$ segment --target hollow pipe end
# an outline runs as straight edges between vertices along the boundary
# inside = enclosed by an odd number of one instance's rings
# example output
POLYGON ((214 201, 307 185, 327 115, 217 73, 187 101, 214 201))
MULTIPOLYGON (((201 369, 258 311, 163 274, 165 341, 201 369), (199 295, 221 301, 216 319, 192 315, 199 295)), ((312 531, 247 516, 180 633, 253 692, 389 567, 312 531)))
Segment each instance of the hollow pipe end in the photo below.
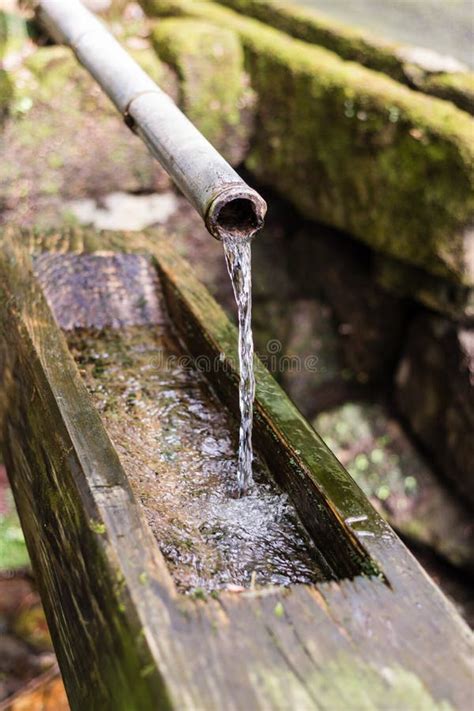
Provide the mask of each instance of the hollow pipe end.
POLYGON ((214 197, 209 206, 205 218, 205 224, 211 235, 220 241, 226 236, 240 237, 244 239, 251 239, 263 226, 267 208, 266 202, 256 191, 249 187, 241 184, 234 184, 225 187, 214 197))

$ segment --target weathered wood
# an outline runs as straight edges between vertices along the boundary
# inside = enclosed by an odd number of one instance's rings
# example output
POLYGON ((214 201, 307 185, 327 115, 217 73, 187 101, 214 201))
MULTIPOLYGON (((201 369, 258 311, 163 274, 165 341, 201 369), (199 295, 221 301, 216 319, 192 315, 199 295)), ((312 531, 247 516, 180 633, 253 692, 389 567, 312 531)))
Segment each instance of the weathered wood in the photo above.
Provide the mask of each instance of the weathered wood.
POLYGON ((206 375, 224 403, 236 412, 236 333, 223 313, 165 240, 138 235, 53 234, 45 238, 8 231, 2 236, 0 261, 1 405, 6 462, 72 709, 265 709, 469 709, 472 701, 472 636, 462 620, 329 451, 261 365, 257 363, 256 446, 291 497, 327 565, 328 582, 282 588, 256 588, 238 594, 226 591, 205 600, 179 594, 127 480, 126 461, 121 462, 32 272, 31 250, 93 252, 97 249, 151 254, 155 259, 168 313, 193 357, 205 355, 216 365, 206 375))

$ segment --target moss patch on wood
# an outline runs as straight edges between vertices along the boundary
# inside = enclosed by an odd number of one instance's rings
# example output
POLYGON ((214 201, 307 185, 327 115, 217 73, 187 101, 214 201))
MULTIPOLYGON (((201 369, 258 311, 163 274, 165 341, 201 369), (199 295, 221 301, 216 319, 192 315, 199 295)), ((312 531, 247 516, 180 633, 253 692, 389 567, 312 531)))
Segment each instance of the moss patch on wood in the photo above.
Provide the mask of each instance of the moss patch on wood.
MULTIPOLYGON (((368 664, 360 660, 355 661, 346 653, 342 653, 329 660, 322 662, 318 669, 304 676, 305 688, 309 698, 304 697, 300 690, 299 708, 311 708, 315 711, 351 709, 351 711, 368 711, 404 709, 411 709, 415 711, 456 711, 451 703, 444 699, 435 699, 418 676, 399 665, 380 667, 374 664, 368 664)), ((271 674, 262 672, 262 683, 272 707, 279 708, 279 687, 271 674)), ((288 673, 285 678, 289 688, 295 684, 288 673)))
POLYGON ((181 0, 154 0, 145 4, 156 12, 189 16, 207 20, 239 33, 244 49, 247 69, 258 97, 256 130, 247 165, 257 177, 284 193, 304 215, 346 230, 375 249, 461 283, 471 283, 474 277, 469 261, 469 227, 474 209, 473 142, 474 120, 450 103, 415 92, 383 75, 353 63, 343 61, 334 53, 291 38, 254 20, 208 2, 181 0))
POLYGON ((170 18, 158 23, 153 38, 155 47, 161 59, 175 69, 179 78, 180 104, 186 114, 205 136, 234 164, 240 163, 247 151, 254 97, 244 70, 244 56, 237 34, 229 30, 223 29, 204 21, 184 18, 170 18), (224 71, 215 71, 218 66, 224 67, 224 71))

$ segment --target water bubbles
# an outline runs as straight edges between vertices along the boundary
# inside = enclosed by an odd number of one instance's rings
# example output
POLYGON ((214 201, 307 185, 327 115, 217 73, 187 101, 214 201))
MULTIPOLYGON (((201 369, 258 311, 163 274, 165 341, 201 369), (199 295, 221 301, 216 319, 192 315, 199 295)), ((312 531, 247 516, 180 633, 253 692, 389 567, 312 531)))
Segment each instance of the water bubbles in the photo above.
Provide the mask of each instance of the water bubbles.
POLYGON ((81 362, 83 377, 96 405, 100 403, 104 424, 116 447, 132 487, 179 590, 191 594, 197 590, 207 594, 216 590, 248 590, 267 585, 274 586, 316 582, 324 577, 318 565, 319 558, 316 547, 304 530, 287 495, 281 492, 265 465, 257 455, 253 462, 253 477, 247 488, 246 497, 230 496, 232 488, 236 489, 239 462, 234 441, 235 422, 223 406, 189 364, 181 367, 177 358, 172 372, 166 366, 171 357, 178 355, 180 347, 176 339, 164 330, 139 327, 93 334, 68 332, 69 344, 77 360, 81 362), (100 376, 101 391, 97 389, 94 367, 98 361, 107 363, 100 376), (136 395, 130 407, 130 393, 136 395), (156 358, 161 350, 165 358, 156 358))

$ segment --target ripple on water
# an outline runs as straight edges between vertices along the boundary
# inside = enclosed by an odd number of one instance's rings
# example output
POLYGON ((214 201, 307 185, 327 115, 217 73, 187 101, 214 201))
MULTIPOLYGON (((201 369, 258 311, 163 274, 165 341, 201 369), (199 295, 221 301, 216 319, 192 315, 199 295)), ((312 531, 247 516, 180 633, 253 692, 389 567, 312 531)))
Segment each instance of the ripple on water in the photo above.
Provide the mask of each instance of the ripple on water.
POLYGON ((317 549, 305 531, 286 495, 277 487, 264 463, 256 456, 254 462, 254 480, 245 497, 236 498, 235 486, 237 470, 236 440, 239 426, 214 395, 201 375, 188 365, 180 364, 181 347, 168 326, 161 325, 154 328, 140 327, 96 332, 81 330, 66 334, 72 351, 90 393, 118 452, 135 494, 164 555, 179 590, 186 593, 200 587, 209 591, 233 585, 284 585, 315 582, 324 578, 317 564, 317 549))

